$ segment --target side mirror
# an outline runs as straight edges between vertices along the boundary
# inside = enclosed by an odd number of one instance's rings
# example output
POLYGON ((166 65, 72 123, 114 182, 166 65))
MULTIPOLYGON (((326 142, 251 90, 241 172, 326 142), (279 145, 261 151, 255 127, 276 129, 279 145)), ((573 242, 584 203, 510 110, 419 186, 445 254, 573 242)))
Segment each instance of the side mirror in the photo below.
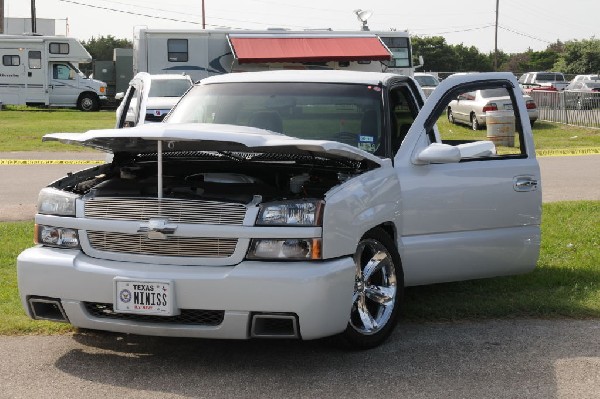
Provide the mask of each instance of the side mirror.
POLYGON ((421 164, 434 163, 456 163, 460 161, 461 157, 461 153, 459 148, 446 144, 437 143, 433 143, 418 153, 416 157, 416 161, 421 164))

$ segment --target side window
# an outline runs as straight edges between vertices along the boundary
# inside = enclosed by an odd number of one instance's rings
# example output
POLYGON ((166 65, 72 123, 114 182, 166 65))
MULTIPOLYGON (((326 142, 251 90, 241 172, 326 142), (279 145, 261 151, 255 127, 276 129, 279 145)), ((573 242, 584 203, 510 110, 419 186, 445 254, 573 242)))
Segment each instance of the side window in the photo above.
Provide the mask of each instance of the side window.
POLYGON ((188 39, 167 39, 168 55, 168 62, 188 62, 188 39))
POLYGON ((70 79, 70 74, 71 70, 68 66, 61 64, 54 64, 53 67, 53 78, 55 79, 66 80, 70 79))
MULTIPOLYGON (((474 101, 467 103, 462 103, 457 97, 448 104, 445 115, 440 116, 437 120, 440 143, 456 146, 461 146, 461 154, 473 148, 484 149, 484 151, 477 150, 466 157, 463 154, 462 158, 473 158, 480 159, 485 158, 502 159, 525 155, 526 151, 522 137, 523 131, 518 114, 514 111, 519 108, 505 87, 488 87, 458 95, 459 98, 473 95, 474 101), (485 150, 486 144, 478 146, 470 144, 476 142, 489 142, 494 144, 488 144, 490 151, 485 150)), ((529 119, 531 124, 538 118, 538 110, 533 100, 528 95, 524 95, 529 119)))
POLYGON ((19 66, 20 64, 20 56, 16 55, 4 55, 2 59, 3 65, 6 66, 19 66))
POLYGON ((49 52, 52 54, 69 54, 69 44, 67 43, 54 43, 54 42, 49 44, 49 52))
POLYGON ((30 69, 41 69, 41 51, 29 51, 28 54, 28 59, 29 57, 28 64, 30 69))
POLYGON ((395 87, 390 90, 389 100, 390 110, 390 125, 391 137, 390 142, 392 151, 392 155, 396 153, 409 130, 418 112, 415 108, 414 101, 411 96, 410 91, 406 86, 402 86, 398 87, 395 87))

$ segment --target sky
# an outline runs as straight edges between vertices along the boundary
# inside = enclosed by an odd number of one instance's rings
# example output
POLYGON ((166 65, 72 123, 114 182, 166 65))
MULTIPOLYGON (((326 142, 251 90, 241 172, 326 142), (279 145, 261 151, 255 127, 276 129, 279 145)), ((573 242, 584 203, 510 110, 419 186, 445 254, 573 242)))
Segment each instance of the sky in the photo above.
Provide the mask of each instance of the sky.
MULTIPOLYGON (((330 28, 334 30, 359 30, 361 26, 353 10, 371 10, 373 15, 367 20, 370 30, 406 30, 413 36, 443 36, 448 44, 474 46, 484 53, 494 51, 495 35, 496 1, 499 5, 498 22, 498 49, 508 53, 524 52, 529 49, 540 51, 558 40, 562 41, 600 38, 600 25, 597 20, 600 10, 600 0, 574 0, 567 2, 556 0, 425 0, 410 1, 400 0, 302 0, 204 0, 206 29, 239 29, 262 30, 275 27, 297 30, 330 28)), ((145 27, 152 29, 202 29, 202 0, 36 0, 36 17, 56 19, 56 34, 70 36, 82 40, 109 35, 132 40, 134 28, 145 27)), ((31 0, 4 0, 6 17, 31 17, 31 0)))

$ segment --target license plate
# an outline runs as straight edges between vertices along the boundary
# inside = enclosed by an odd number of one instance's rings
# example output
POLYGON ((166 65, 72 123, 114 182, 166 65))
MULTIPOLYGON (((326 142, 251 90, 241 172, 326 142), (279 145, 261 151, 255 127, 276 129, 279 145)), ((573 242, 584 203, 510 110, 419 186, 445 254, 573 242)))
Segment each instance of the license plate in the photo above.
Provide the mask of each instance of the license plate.
POLYGON ((512 104, 505 104, 504 107, 505 110, 513 110, 513 108, 512 104))
POLYGON ((172 282, 166 281, 147 281, 115 279, 115 290, 114 311, 118 313, 128 313, 169 316, 174 314, 174 293, 172 282))

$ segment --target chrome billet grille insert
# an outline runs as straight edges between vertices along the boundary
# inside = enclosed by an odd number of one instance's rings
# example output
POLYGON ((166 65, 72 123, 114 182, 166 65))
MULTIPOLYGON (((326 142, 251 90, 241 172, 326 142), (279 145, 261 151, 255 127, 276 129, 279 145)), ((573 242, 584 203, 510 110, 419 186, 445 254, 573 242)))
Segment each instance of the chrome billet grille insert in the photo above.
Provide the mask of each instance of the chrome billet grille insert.
POLYGON ((85 309, 93 317, 107 319, 137 321, 142 322, 166 324, 201 325, 208 326, 217 326, 221 324, 224 318, 224 310, 180 309, 180 314, 175 316, 160 316, 133 314, 118 313, 114 312, 112 304, 100 303, 84 302, 85 309))
POLYGON ((149 255, 183 257, 227 258, 233 255, 238 239, 216 238, 178 237, 171 236, 163 240, 157 239, 149 239, 146 234, 132 234, 96 231, 88 231, 87 234, 90 245, 96 250, 108 252, 133 254, 138 255, 149 255))
POLYGON ((223 225, 242 225, 246 214, 246 206, 242 204, 214 201, 179 199, 132 198, 98 197, 85 201, 84 216, 88 218, 114 220, 146 221, 152 218, 166 218, 172 223, 206 224, 223 225))

